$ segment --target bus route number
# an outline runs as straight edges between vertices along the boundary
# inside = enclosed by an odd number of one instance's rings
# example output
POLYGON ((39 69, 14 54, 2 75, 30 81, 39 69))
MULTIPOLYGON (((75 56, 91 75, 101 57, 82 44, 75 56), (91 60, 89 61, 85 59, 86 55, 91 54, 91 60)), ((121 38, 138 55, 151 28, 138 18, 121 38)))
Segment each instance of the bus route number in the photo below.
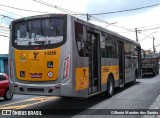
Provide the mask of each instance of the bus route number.
POLYGON ((56 55, 56 51, 47 51, 49 52, 44 52, 44 55, 56 55))

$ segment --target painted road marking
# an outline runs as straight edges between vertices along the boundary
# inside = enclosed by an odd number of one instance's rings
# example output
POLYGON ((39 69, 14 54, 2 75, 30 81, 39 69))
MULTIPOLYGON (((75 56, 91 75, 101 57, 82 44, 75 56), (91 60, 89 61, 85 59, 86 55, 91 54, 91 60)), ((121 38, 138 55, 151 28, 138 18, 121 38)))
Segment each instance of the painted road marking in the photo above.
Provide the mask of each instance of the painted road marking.
POLYGON ((54 97, 40 96, 42 97, 37 97, 29 99, 23 100, 18 102, 14 102, 9 104, 3 105, 0 106, 0 110, 7 109, 21 109, 31 106, 45 102, 51 100, 59 98, 60 97, 54 97))
MULTIPOLYGON (((12 104, 20 103, 21 102, 27 101, 32 99, 35 99, 40 97, 35 97, 36 98, 26 99, 26 100, 18 101, 18 102, 13 102, 13 103, 5 104, 5 105, 0 105, 0 108, 4 106, 7 106, 7 105, 12 105, 12 104)), ((41 96, 40 96, 41 97, 41 96)))

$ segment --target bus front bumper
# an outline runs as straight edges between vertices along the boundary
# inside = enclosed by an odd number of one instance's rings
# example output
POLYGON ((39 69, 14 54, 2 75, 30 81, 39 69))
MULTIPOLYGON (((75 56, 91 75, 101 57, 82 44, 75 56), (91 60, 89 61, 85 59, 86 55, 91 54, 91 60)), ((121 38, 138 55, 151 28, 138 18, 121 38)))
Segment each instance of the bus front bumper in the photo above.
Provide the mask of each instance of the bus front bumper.
POLYGON ((14 93, 17 94, 23 94, 38 95, 42 95, 55 96, 59 96, 60 94, 60 84, 49 84, 45 85, 39 84, 27 84, 17 83, 18 82, 14 83, 13 88, 14 86, 14 93))

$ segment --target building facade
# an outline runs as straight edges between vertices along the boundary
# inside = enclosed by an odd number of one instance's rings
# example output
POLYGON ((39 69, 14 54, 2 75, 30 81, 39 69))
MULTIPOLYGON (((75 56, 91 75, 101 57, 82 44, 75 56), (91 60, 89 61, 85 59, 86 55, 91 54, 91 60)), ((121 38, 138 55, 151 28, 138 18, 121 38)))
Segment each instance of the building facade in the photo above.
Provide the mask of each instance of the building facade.
POLYGON ((8 54, 0 54, 0 73, 4 73, 8 74, 8 54))

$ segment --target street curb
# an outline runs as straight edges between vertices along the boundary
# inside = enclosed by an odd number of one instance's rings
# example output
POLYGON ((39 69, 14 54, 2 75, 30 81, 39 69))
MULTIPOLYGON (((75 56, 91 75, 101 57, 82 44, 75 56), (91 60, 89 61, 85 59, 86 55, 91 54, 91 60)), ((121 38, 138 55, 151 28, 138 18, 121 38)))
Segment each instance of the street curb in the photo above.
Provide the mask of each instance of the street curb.
MULTIPOLYGON (((160 112, 160 94, 154 101, 150 107, 147 109, 156 109, 157 111, 155 112, 160 112)), ((143 115, 142 118, 160 118, 160 115, 143 115)))

